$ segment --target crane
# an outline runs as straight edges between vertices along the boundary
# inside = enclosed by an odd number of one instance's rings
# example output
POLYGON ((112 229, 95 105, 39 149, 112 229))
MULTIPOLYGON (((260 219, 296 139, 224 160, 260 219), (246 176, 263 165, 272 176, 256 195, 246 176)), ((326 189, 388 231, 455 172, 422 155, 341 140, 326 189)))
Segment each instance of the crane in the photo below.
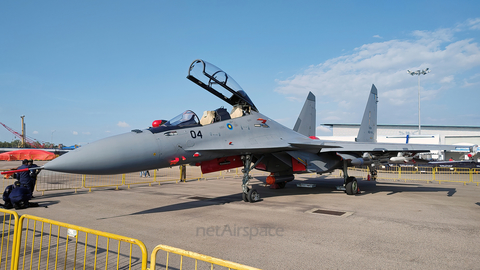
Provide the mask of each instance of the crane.
MULTIPOLYGON (((37 140, 33 138, 26 136, 25 135, 25 140, 27 144, 34 148, 42 148, 46 145, 45 144, 44 142, 41 143, 37 140)), ((24 137, 22 135, 6 125, 4 123, 0 122, 0 124, 4 126, 6 129, 12 133, 21 140, 22 140, 22 142, 24 137)))

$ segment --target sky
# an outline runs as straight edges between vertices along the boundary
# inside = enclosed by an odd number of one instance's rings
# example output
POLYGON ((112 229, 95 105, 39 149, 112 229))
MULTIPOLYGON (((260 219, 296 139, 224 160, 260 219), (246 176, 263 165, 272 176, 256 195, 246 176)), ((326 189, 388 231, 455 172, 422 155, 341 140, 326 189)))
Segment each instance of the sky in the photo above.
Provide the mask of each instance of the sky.
MULTIPOLYGON (((109 136, 149 127, 154 120, 172 118, 189 108, 201 116, 205 110, 213 110, 222 106, 230 110, 231 106, 186 79, 190 64, 196 59, 203 59, 223 69, 245 90, 261 113, 288 127, 293 127, 309 91, 315 94, 317 113, 317 136, 331 135, 331 131, 321 124, 360 124, 370 87, 374 83, 379 92, 378 124, 418 125, 418 78, 420 82, 421 125, 480 126, 480 11, 480 1, 248 1, 121 1, 0 1, 0 122, 21 133, 21 116, 25 115, 27 136, 43 142, 68 145, 89 143, 109 136), (432 71, 426 75, 412 76, 406 72, 428 68, 432 71)), ((15 139, 14 135, 0 125, 0 140, 9 142, 15 139)))

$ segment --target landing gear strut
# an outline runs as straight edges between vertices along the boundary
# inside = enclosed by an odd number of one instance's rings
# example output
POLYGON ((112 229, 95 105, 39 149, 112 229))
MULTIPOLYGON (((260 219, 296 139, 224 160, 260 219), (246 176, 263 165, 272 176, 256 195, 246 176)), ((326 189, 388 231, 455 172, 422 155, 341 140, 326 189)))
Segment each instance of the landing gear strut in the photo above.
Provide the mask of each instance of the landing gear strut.
POLYGON ((373 165, 375 164, 372 164, 369 169, 370 169, 370 177, 371 175, 370 180, 372 181, 376 181, 377 177, 377 170, 375 166, 373 165))
POLYGON ((348 168, 347 163, 345 160, 343 166, 344 183, 345 193, 346 191, 347 195, 353 195, 357 194, 359 190, 357 181, 355 177, 349 177, 348 174, 348 168))
POLYGON ((242 192, 243 190, 242 197, 243 201, 252 203, 260 200, 260 196, 258 192, 254 189, 252 189, 248 188, 249 182, 249 181, 252 177, 249 174, 252 169, 260 162, 263 157, 258 160, 253 166, 251 166, 252 162, 252 156, 247 154, 248 155, 241 156, 242 162, 243 160, 244 167, 242 170, 243 174, 242 187, 242 192))

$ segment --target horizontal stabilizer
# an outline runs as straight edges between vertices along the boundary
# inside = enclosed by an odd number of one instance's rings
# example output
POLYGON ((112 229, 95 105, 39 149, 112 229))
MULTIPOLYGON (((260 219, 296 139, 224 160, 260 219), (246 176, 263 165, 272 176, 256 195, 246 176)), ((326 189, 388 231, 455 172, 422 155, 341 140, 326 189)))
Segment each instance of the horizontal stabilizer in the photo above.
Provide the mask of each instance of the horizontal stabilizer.
POLYGON ((413 144, 391 143, 369 143, 347 142, 328 142, 330 146, 337 145, 343 148, 334 150, 326 149, 321 152, 328 152, 335 151, 340 153, 345 152, 380 152, 384 153, 389 152, 411 152, 413 153, 428 152, 432 150, 439 150, 450 151, 455 150, 455 145, 424 144, 413 144))

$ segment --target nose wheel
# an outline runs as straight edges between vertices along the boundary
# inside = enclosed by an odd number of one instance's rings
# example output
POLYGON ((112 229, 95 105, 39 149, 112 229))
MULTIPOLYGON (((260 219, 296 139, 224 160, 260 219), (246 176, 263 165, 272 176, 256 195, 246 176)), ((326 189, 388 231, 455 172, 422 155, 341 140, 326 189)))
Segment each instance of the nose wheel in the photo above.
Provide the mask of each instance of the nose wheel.
POLYGON ((249 181, 252 177, 248 173, 259 163, 262 158, 261 158, 252 166, 251 167, 252 160, 252 156, 250 155, 246 155, 241 157, 244 165, 244 167, 242 170, 243 174, 242 185, 242 192, 243 190, 242 197, 243 201, 252 203, 255 202, 260 201, 260 196, 258 192, 254 189, 252 189, 248 188, 249 182, 249 181))
POLYGON ((255 202, 260 201, 260 196, 256 189, 248 189, 248 192, 246 193, 242 193, 242 198, 244 202, 251 202, 251 203, 255 202))

